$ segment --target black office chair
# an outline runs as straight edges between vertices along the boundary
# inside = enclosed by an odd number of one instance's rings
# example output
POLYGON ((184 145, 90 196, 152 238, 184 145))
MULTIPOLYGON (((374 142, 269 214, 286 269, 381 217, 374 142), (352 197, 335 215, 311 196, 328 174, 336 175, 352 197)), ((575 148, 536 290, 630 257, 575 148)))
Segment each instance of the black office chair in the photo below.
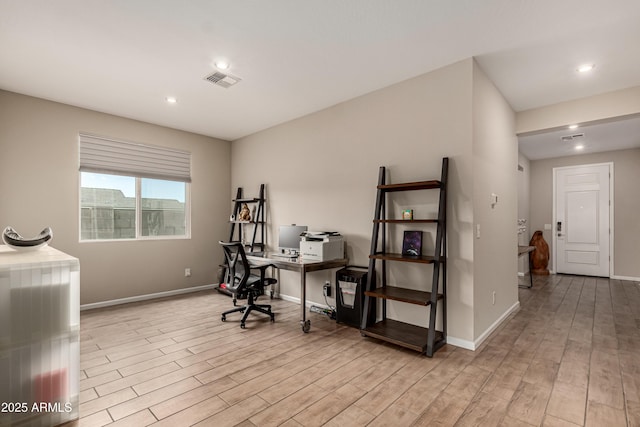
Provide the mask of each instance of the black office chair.
POLYGON ((249 264, 242 244, 237 242, 231 243, 219 242, 223 249, 226 262, 226 289, 232 293, 234 306, 238 298, 247 298, 247 304, 222 313, 221 320, 226 322, 226 315, 236 312, 244 313, 241 319, 240 327, 244 329, 246 320, 249 314, 253 311, 257 311, 269 315, 272 323, 275 319, 274 314, 271 310, 271 305, 261 304, 254 304, 259 296, 264 294, 264 288, 277 283, 277 279, 265 277, 265 271, 271 264, 257 266, 249 264), (250 273, 252 268, 261 271, 259 276, 250 273))

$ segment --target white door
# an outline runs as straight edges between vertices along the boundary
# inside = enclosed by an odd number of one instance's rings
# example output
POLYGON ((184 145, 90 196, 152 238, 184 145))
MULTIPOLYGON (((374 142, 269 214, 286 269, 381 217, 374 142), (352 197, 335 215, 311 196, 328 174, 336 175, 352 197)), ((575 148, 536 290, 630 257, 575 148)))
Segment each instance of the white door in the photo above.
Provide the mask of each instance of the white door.
POLYGON ((607 277, 610 276, 610 182, 611 163, 560 168, 554 168, 555 194, 555 218, 554 231, 556 272, 560 273, 607 277))

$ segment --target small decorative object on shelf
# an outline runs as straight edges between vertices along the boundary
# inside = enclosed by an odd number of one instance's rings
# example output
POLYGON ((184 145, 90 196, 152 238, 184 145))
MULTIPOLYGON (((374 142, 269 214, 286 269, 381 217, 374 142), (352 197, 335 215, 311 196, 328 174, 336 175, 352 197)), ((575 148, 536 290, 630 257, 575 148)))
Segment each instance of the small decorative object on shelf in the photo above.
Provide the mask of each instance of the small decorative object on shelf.
POLYGON ((245 204, 243 204, 242 208, 239 214, 239 220, 244 221, 250 221, 251 219, 251 214, 248 206, 245 202, 245 204))
POLYGON ((44 229, 36 236, 30 239, 24 238, 11 227, 6 227, 2 234, 2 240, 10 248, 21 251, 33 251, 47 245, 52 238, 53 233, 50 227, 44 229))
POLYGON ((422 252, 422 231, 404 231, 404 234, 402 250, 402 255, 416 256, 420 256, 422 252))
POLYGON ((411 209, 406 209, 402 211, 402 219, 405 220, 413 220, 413 210, 411 209))

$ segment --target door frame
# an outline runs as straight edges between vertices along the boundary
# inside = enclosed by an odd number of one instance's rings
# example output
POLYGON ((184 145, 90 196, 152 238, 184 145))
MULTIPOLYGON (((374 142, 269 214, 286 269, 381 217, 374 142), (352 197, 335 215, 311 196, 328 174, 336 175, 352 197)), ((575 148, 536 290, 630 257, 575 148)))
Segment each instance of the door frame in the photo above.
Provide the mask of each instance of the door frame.
POLYGON ((578 164, 570 166, 554 167, 552 170, 552 222, 551 226, 552 238, 552 259, 553 265, 551 272, 555 274, 557 271, 557 229, 556 231, 557 220, 556 216, 557 210, 556 202, 557 196, 557 170, 573 169, 585 167, 608 166, 609 170, 609 198, 610 202, 609 207, 609 277, 614 277, 614 204, 614 162, 602 162, 604 163, 578 164))

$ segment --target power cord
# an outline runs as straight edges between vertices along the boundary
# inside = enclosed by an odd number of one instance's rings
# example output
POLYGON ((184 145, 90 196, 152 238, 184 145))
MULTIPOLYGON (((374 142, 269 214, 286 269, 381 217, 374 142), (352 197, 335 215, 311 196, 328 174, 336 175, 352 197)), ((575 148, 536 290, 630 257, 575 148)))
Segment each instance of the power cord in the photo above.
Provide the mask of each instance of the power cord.
POLYGON ((330 319, 335 320, 336 320, 336 307, 330 305, 328 302, 326 293, 323 293, 324 295, 325 302, 327 306, 330 310, 330 313, 325 313, 330 319))

